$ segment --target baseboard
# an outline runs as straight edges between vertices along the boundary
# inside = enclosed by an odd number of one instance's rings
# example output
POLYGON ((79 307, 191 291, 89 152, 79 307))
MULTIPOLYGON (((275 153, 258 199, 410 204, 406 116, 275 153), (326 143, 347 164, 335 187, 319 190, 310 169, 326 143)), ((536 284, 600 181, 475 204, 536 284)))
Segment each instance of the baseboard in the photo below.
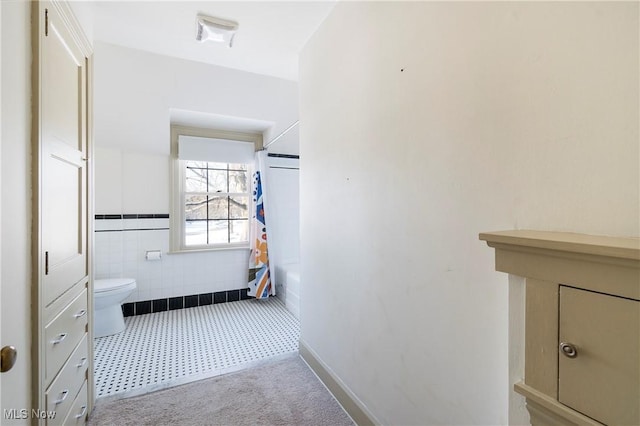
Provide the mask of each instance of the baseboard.
POLYGON ((245 287, 240 289, 229 290, 209 293, 197 294, 149 300, 142 300, 134 302, 122 304, 123 317, 135 316, 147 314, 201 306, 252 299, 248 294, 248 288, 245 287))
POLYGON ((381 424, 348 388, 319 358, 315 352, 307 346, 303 340, 299 340, 299 354, 323 383, 325 386, 342 406, 356 424, 360 426, 380 425, 381 424))

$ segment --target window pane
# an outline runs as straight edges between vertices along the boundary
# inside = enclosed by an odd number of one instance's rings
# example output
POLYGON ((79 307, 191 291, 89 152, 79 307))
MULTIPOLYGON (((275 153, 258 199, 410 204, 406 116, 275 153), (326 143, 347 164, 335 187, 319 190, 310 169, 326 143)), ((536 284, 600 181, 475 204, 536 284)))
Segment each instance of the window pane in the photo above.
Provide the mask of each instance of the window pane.
POLYGON ((247 242, 249 238, 249 229, 250 185, 249 164, 234 164, 194 161, 185 161, 185 242, 185 246, 201 246, 209 244, 223 244, 247 242), (196 195, 188 194, 193 192, 208 193, 208 195, 196 195), (239 196, 229 197, 229 193, 248 194, 239 196))
POLYGON ((248 184, 248 179, 246 171, 229 171, 229 193, 249 193, 248 184))
POLYGON ((209 219, 228 219, 228 196, 209 196, 209 219))
POLYGON ((248 242, 248 229, 249 229, 248 225, 249 221, 247 220, 229 220, 230 226, 230 242, 234 243, 235 242, 248 242))
POLYGON ((198 168, 186 168, 186 184, 185 188, 187 192, 207 192, 207 170, 198 168))
POLYGON ((230 209, 229 214, 229 218, 236 219, 248 219, 248 215, 249 197, 229 197, 229 205, 230 209))
POLYGON ((185 245, 188 246, 199 245, 203 245, 207 244, 207 222, 203 220, 204 221, 186 221, 185 226, 185 245))
POLYGON ((194 196, 190 195, 185 197, 185 220, 203 219, 207 219, 207 196, 194 196))
POLYGON ((227 177, 227 170, 209 170, 208 173, 209 178, 209 182, 208 191, 211 192, 224 192, 224 193, 228 192, 227 177))
POLYGON ((247 164, 229 164, 229 170, 242 170, 246 171, 247 169, 247 164))
POLYGON ((228 237, 228 225, 229 221, 225 220, 209 220, 208 223, 209 229, 208 233, 209 237, 209 244, 225 244, 229 242, 228 237))

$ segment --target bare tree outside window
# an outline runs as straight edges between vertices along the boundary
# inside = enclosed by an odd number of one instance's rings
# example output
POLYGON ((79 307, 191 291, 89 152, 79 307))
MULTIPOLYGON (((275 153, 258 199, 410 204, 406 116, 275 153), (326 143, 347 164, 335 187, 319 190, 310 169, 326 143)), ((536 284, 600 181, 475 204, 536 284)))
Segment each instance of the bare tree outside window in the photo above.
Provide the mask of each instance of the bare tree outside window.
POLYGON ((248 170, 247 164, 235 164, 193 161, 185 161, 185 246, 198 246, 248 242, 250 192, 248 170))

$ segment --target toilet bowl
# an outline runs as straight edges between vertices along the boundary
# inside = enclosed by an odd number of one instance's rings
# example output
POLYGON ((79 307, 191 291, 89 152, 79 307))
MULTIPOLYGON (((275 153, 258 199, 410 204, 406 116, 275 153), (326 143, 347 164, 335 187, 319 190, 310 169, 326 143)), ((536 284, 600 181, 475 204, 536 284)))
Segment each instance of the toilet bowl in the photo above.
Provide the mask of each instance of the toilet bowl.
POLYGON ((131 294, 136 287, 136 283, 135 279, 129 278, 116 278, 112 279, 99 279, 94 281, 94 300, 95 304, 94 323, 94 337, 103 337, 121 332, 125 329, 125 325, 121 306, 122 302, 131 294))

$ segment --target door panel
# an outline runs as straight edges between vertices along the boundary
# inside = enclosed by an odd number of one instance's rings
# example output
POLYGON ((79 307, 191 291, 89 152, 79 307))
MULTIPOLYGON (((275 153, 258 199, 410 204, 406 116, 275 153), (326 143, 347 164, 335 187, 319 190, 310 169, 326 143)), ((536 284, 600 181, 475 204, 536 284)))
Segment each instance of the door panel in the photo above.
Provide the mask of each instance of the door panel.
POLYGON ((43 284, 45 306, 49 305, 58 296, 79 281, 87 276, 86 248, 86 173, 84 163, 79 153, 68 146, 54 141, 43 149, 42 213, 42 234, 45 268, 43 284))
POLYGON ((86 235, 87 189, 86 158, 86 85, 85 58, 53 9, 48 14, 48 34, 42 38, 41 129, 41 161, 42 173, 41 177, 42 257, 44 264, 43 292, 45 306, 49 306, 59 296, 88 275, 86 235))
POLYGON ((605 424, 628 425, 640 425, 640 301, 561 286, 560 291, 560 320, 559 337, 560 341, 572 344, 577 350, 576 356, 572 358, 559 354, 559 401, 576 410, 605 424))
POLYGON ((80 133, 82 126, 83 111, 81 107, 81 102, 83 95, 83 72, 84 58, 81 52, 72 43, 68 43, 65 38, 70 39, 63 27, 59 25, 52 12, 49 18, 48 34, 45 38, 45 47, 43 51, 42 74, 42 90, 43 112, 43 137, 48 140, 53 139, 67 144, 76 150, 84 151, 83 145, 84 139, 80 133))

